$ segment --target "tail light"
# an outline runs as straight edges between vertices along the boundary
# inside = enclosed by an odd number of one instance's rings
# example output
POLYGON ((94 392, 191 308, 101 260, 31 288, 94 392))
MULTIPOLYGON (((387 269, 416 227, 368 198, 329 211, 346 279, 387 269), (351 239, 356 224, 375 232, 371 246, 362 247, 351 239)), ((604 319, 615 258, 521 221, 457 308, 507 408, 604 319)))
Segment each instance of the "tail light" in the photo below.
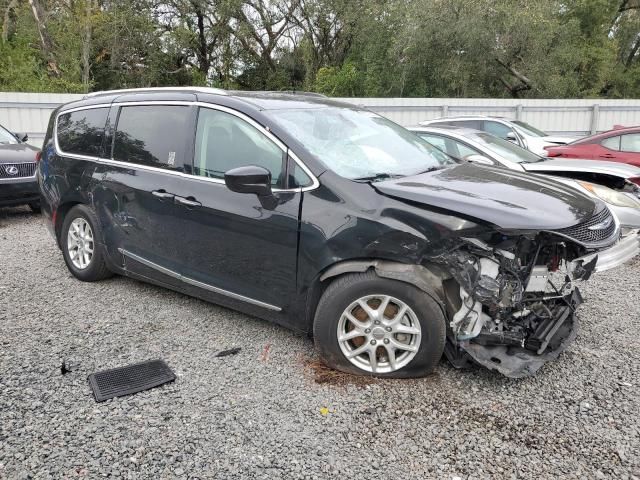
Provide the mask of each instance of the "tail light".
POLYGON ((35 156, 35 159, 36 163, 40 161, 42 157, 42 151, 38 151, 35 156))

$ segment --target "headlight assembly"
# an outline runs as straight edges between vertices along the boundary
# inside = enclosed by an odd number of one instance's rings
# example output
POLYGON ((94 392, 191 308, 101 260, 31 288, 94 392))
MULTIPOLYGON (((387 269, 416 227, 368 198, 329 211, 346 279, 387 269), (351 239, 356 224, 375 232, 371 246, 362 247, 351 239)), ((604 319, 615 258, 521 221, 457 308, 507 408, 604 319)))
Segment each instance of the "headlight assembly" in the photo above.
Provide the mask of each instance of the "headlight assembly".
POLYGON ((640 201, 623 192, 616 191, 607 187, 587 182, 578 181, 578 183, 592 194, 605 202, 616 206, 640 209, 640 201))

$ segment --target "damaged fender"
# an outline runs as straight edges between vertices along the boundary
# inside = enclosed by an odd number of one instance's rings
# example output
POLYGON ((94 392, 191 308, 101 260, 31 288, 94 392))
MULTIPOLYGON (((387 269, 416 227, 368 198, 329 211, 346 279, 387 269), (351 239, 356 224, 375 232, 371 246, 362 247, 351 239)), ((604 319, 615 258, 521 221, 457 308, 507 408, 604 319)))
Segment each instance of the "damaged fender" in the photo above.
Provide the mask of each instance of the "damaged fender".
POLYGON ((321 281, 347 273, 365 272, 372 267, 378 276, 395 280, 411 284, 423 291, 436 301, 446 316, 442 278, 443 274, 436 268, 431 269, 423 265, 407 264, 382 260, 375 260, 362 260, 346 261, 333 266, 326 270, 319 279, 321 281))

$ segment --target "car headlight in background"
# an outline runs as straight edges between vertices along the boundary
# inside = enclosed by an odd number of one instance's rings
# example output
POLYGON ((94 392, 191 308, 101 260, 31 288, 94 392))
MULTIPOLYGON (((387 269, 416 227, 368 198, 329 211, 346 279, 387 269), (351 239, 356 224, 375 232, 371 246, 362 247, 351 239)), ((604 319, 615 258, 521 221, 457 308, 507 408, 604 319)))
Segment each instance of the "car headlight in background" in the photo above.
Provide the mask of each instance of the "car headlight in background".
POLYGON ((607 203, 621 207, 624 207, 640 209, 640 201, 626 194, 626 193, 617 191, 604 186, 586 182, 579 181, 578 183, 592 194, 607 203))
POLYGON ((636 177, 634 177, 626 179, 635 185, 633 192, 639 199, 640 197, 640 176, 636 177))

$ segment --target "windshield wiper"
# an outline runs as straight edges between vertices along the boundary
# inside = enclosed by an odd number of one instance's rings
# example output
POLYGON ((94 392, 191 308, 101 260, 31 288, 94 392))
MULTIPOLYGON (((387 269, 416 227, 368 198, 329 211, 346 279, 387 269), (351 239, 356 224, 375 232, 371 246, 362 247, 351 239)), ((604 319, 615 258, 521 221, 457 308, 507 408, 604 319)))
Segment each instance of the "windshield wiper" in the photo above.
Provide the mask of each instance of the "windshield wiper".
POLYGON ((381 173, 377 173, 372 175, 353 179, 354 181, 359 182, 372 182, 389 179, 400 178, 406 175, 397 174, 381 173))

